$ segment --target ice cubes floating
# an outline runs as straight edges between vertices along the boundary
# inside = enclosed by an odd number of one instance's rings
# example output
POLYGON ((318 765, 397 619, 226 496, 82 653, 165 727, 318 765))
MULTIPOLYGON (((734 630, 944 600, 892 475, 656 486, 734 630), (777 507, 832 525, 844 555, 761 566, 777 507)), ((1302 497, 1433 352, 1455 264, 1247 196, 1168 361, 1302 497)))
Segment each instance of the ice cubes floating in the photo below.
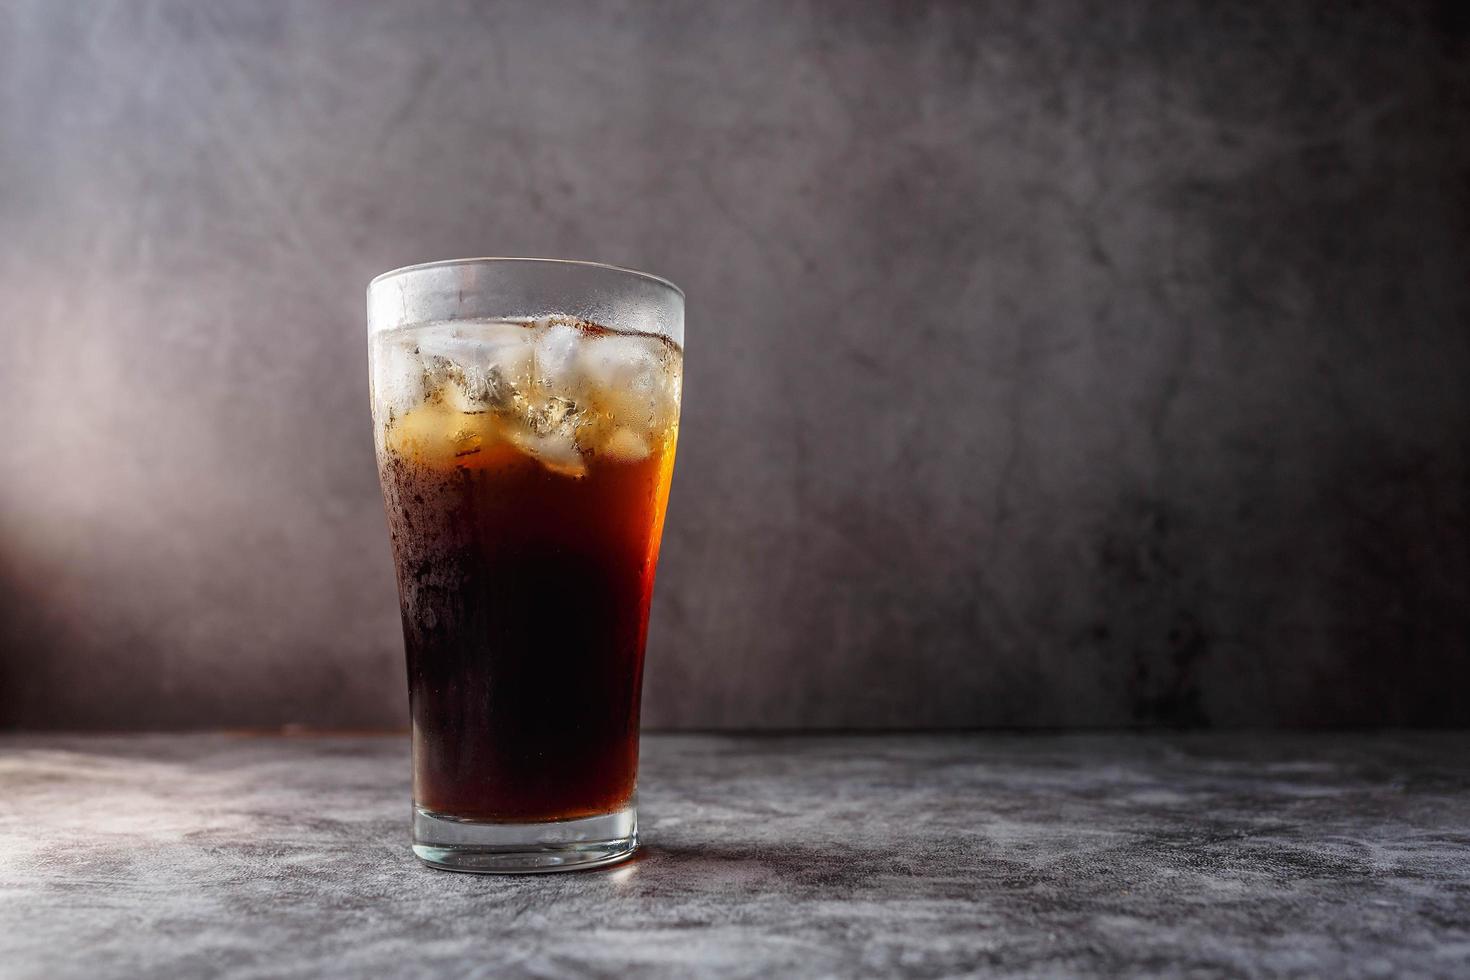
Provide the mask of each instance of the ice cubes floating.
POLYGON ((537 459, 551 471, 574 478, 585 474, 589 460, 639 462, 672 437, 678 420, 682 359, 677 347, 662 337, 617 333, 588 322, 561 317, 536 320, 458 320, 425 324, 376 334, 372 343, 372 398, 379 448, 434 464, 482 466, 495 447, 506 445, 537 459))

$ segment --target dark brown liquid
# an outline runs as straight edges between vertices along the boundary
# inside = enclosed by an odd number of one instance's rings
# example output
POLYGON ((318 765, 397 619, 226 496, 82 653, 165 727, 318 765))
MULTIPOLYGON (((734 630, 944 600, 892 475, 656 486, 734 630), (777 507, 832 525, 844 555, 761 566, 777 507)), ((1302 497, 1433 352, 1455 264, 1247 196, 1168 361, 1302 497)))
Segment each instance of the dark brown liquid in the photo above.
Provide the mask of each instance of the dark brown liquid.
POLYGON ((558 474, 503 441, 455 457, 431 459, 385 450, 380 459, 403 614, 413 732, 415 804, 436 814, 481 821, 538 821, 570 819, 615 811, 629 803, 636 783, 642 665, 650 601, 673 455, 673 436, 638 463, 591 459, 581 478, 558 474))

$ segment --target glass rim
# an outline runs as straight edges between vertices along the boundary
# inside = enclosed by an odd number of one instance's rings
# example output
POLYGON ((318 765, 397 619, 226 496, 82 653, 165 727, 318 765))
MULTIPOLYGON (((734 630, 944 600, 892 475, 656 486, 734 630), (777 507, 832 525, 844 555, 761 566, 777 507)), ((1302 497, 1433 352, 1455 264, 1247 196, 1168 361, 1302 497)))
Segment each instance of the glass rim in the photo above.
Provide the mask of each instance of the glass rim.
POLYGON ((620 273, 643 279, 666 287, 674 292, 682 299, 687 298, 683 289, 667 278, 632 268, 597 261, 523 256, 482 256, 429 261, 402 266, 382 273, 372 278, 368 284, 369 291, 378 284, 405 274, 437 268, 488 265, 503 263, 517 263, 576 266, 620 273))

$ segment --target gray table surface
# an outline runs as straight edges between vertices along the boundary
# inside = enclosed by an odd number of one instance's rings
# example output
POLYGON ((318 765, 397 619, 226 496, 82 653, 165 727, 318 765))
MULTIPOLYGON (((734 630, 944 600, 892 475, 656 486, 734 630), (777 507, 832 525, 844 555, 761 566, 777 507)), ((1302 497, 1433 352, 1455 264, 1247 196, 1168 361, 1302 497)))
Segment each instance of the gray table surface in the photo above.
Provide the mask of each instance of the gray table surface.
POLYGON ((407 745, 404 737, 14 736, 0 737, 0 977, 653 976, 1182 974, 1343 976, 1470 975, 1470 734, 1321 735, 1130 735, 646 736, 640 802, 646 846, 637 860, 611 870, 516 878, 454 875, 422 868, 407 850, 407 745))

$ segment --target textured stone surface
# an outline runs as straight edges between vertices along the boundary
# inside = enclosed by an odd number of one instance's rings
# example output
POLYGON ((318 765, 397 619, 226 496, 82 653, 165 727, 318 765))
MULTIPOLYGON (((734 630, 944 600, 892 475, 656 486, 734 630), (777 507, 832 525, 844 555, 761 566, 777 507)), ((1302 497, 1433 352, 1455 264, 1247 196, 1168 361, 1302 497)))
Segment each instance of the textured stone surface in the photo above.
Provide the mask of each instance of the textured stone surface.
POLYGON ((407 744, 399 737, 270 739, 221 736, 11 737, 0 739, 0 972, 9 980, 76 977, 569 976, 1106 975, 1464 976, 1470 948, 1470 734, 1263 736, 651 736, 645 742, 641 806, 646 847, 640 859, 614 870, 529 878, 469 877, 421 868, 407 850, 407 744))
POLYGON ((660 727, 1470 723, 1470 329, 1470 30, 1455 3, 1010 2, 580 2, 180 0, 93 4, 6 0, 0 22, 0 726, 401 725, 404 689, 387 540, 371 458, 362 292, 369 276, 405 262, 486 252, 599 258, 665 273, 689 290, 688 400, 651 639, 646 720, 660 727))

